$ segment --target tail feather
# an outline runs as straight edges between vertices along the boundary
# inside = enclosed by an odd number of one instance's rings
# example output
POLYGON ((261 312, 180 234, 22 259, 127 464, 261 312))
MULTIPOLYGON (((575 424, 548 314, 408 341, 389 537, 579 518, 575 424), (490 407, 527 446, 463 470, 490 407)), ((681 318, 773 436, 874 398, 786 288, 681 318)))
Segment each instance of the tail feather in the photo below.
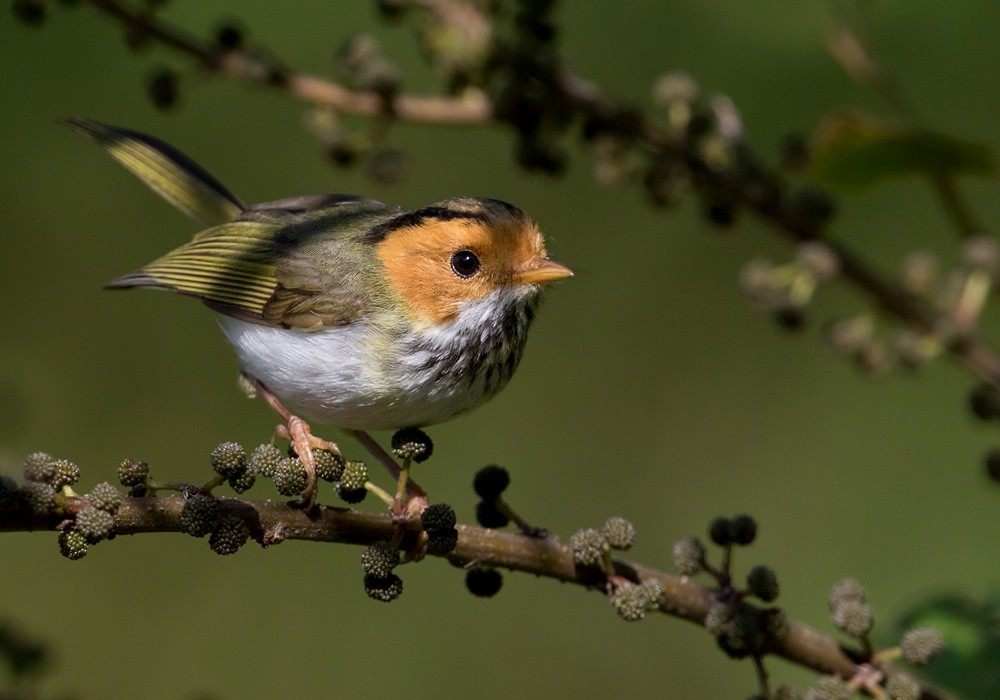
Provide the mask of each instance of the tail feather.
POLYGON ((156 193, 190 217, 206 226, 212 226, 231 221, 249 209, 240 199, 213 176, 189 157, 168 144, 152 136, 86 119, 69 118, 60 121, 79 133, 89 136, 115 159, 137 176, 156 193))

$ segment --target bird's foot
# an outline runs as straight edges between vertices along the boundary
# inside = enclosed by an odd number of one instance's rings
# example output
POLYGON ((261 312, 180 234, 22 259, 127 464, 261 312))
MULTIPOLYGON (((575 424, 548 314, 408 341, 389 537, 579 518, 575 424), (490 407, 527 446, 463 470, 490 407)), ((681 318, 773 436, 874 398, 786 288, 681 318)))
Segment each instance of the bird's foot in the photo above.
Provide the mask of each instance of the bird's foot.
POLYGON ((312 450, 323 450, 328 451, 343 460, 343 455, 338 445, 313 435, 309 424, 300 417, 289 414, 284 424, 279 424, 275 430, 275 435, 279 438, 289 440, 293 450, 305 469, 307 477, 307 484, 296 505, 308 510, 314 505, 318 488, 315 456, 312 450))

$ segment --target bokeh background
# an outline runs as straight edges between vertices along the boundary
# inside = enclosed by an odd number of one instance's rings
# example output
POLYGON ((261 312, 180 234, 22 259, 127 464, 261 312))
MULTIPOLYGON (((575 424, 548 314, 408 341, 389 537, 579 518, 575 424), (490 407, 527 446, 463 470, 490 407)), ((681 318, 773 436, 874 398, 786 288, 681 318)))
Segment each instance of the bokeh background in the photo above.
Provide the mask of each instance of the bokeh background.
MULTIPOLYGON (((557 180, 526 174, 511 164, 509 134, 495 129, 399 125, 390 142, 409 153, 409 180, 395 187, 373 183, 362 171, 333 169, 303 126, 308 110, 282 95, 198 77, 161 48, 129 53, 119 29, 88 8, 51 7, 47 23, 37 29, 17 23, 5 2, 0 17, 0 236, 0 472, 16 475, 22 456, 39 449, 79 462, 83 489, 113 476, 122 457, 144 458, 161 478, 204 480, 210 448, 227 438, 255 444, 268 438, 275 418, 236 389, 236 364, 210 313, 189 300, 152 292, 110 293, 100 286, 187 239, 196 229, 91 144, 54 122, 61 116, 86 116, 158 135, 189 153, 249 202, 315 192, 351 192, 412 206, 463 193, 515 201, 541 222, 554 257, 571 265, 578 276, 550 291, 515 382, 489 406, 433 430, 435 457, 416 475, 436 500, 454 504, 462 521, 473 521, 472 474, 483 463, 502 463, 513 473, 509 497, 518 510, 564 537, 617 513, 633 519, 640 533, 632 558, 669 570, 672 542, 703 531, 713 515, 750 512, 760 521, 759 541, 735 559, 738 573, 763 562, 777 569, 788 614, 831 632, 824 596, 836 579, 850 574, 867 583, 882 627, 924 597, 948 591, 983 597, 997 581, 998 490, 984 478, 980 458, 1000 435, 970 418, 964 399, 973 377, 947 360, 872 380, 822 348, 822 320, 862 310, 864 302, 842 287, 822 292, 805 332, 789 336, 747 303, 737 281, 742 264, 755 255, 784 260, 791 253, 760 224, 746 216, 722 236, 702 220, 696 200, 664 212, 648 207, 638 189, 597 186, 589 154, 574 148, 568 176, 557 180), (165 113, 150 105, 142 85, 161 64, 188 71, 178 108, 165 113)), ((661 616, 625 625, 599 595, 530 576, 509 574, 498 598, 480 601, 465 592, 462 573, 435 559, 402 571, 406 594, 389 607, 364 598, 357 548, 291 542, 222 559, 201 542, 178 534, 120 538, 74 563, 60 557, 52 533, 4 534, 1 618, 52 644, 54 662, 40 689, 87 698, 390 697, 744 697, 755 690, 752 667, 724 659, 703 629, 661 616)), ((561 44, 568 64, 624 99, 648 106, 651 83, 663 72, 683 68, 708 91, 728 94, 741 110, 752 145, 774 162, 785 134, 808 133, 823 116, 846 105, 889 112, 842 73, 823 46, 836 21, 827 2, 563 3, 561 44)), ((998 148, 1000 3, 884 0, 872 4, 886 57, 900 75, 922 123, 998 148)), ((334 51, 354 32, 374 32, 417 91, 434 84, 407 26, 383 26, 370 3, 175 0, 161 12, 200 35, 233 18, 295 70, 329 75, 334 51)), ((891 275, 907 251, 928 247, 954 263, 954 233, 923 182, 904 182, 842 196, 834 230, 891 275)), ((961 187, 985 223, 1000 221, 996 182, 977 180, 961 187)), ((771 659, 772 679, 804 685, 814 676, 771 659)))

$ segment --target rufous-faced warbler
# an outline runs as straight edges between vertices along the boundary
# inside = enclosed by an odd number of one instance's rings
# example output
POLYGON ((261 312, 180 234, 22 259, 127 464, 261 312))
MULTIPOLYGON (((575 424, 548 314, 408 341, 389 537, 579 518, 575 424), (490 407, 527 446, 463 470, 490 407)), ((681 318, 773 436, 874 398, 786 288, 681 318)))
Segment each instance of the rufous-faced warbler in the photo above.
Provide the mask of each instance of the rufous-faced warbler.
POLYGON ((549 259, 539 227, 521 209, 495 199, 456 197, 411 210, 352 195, 321 195, 290 198, 248 206, 200 166, 168 144, 144 134, 83 119, 69 119, 65 123, 94 140, 162 197, 208 228, 156 260, 109 283, 114 288, 150 287, 195 297, 217 313, 222 330, 236 351, 245 381, 283 417, 285 431, 310 476, 303 501, 312 504, 316 484, 311 448, 339 449, 314 435, 299 415, 350 432, 370 448, 380 449, 365 432, 427 426, 454 418, 481 405, 505 387, 519 364, 543 284, 573 275, 569 268, 549 259))

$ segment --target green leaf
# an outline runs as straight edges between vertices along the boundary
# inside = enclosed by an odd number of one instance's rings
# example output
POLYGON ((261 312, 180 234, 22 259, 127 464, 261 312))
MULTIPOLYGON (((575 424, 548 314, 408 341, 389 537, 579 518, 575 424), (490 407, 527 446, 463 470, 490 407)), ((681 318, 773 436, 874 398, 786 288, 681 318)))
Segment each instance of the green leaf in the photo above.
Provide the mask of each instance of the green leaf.
POLYGON ((895 645, 907 629, 926 626, 938 629, 944 636, 947 646, 943 654, 923 669, 907 669, 914 675, 923 677, 935 684, 948 688, 956 697, 974 700, 1000 697, 1000 611, 1000 590, 995 589, 984 598, 980 599, 956 593, 932 596, 916 602, 893 624, 891 630, 882 629, 884 646, 895 645))
POLYGON ((985 177, 995 175, 996 165, 992 151, 984 145, 966 141, 943 134, 884 121, 856 112, 838 114, 827 118, 821 123, 813 140, 813 152, 810 173, 816 179, 831 185, 862 188, 887 180, 915 176, 941 177, 961 174, 985 177))

